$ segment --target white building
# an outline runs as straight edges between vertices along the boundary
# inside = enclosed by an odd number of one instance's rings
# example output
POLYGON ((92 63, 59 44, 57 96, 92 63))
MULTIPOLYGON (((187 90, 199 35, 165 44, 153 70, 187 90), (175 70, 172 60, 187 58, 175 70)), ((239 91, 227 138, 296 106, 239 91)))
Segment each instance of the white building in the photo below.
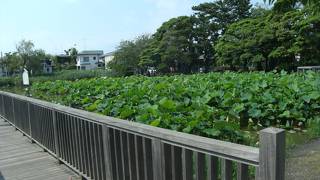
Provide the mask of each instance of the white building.
POLYGON ((7 68, 5 66, 1 65, 0 66, 0 77, 4 77, 8 76, 7 68))
POLYGON ((103 51, 99 50, 95 50, 93 51, 83 51, 79 53, 78 52, 77 59, 77 63, 76 65, 78 70, 92 70, 98 68, 99 62, 100 57, 103 55, 103 51))
POLYGON ((42 64, 43 68, 43 73, 46 74, 52 74, 53 72, 53 64, 51 60, 44 60, 42 64))
POLYGON ((107 53, 103 55, 100 57, 100 61, 102 61, 105 66, 106 69, 108 69, 108 63, 114 59, 114 52, 109 52, 111 53, 107 53))
POLYGON ((0 77, 3 77, 8 76, 8 72, 6 66, 3 64, 2 63, 4 59, 3 58, 2 53, 1 51, 0 62, 0 77))

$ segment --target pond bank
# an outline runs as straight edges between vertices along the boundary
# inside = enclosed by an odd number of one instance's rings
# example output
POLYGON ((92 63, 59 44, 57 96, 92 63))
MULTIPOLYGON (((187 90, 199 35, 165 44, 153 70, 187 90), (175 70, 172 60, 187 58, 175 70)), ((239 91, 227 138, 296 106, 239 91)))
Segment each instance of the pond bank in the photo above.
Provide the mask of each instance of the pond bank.
POLYGON ((320 178, 320 139, 316 139, 308 143, 299 145, 288 152, 288 157, 286 160, 286 179, 295 180, 319 180, 320 178))

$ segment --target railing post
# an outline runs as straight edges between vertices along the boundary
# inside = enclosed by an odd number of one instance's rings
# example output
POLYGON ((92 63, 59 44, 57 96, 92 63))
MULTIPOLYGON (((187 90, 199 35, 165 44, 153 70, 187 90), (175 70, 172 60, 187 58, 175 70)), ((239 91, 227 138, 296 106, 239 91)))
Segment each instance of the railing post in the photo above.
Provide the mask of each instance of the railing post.
POLYGON ((103 151, 105 159, 105 167, 106 179, 111 180, 115 179, 113 177, 112 168, 117 168, 113 166, 111 158, 111 151, 110 138, 110 134, 109 127, 105 126, 107 125, 102 125, 103 141, 103 151))
POLYGON ((35 143, 35 141, 33 139, 32 127, 31 118, 30 106, 30 102, 28 102, 28 116, 30 131, 31 143, 35 143))
POLYGON ((2 116, 4 121, 7 122, 5 115, 5 111, 4 102, 4 95, 2 94, 1 96, 2 102, 1 106, 2 104, 2 112, 1 116, 2 116))
POLYGON ((152 152, 153 170, 153 180, 162 180, 164 179, 163 164, 163 145, 160 139, 156 138, 155 138, 153 139, 152 140, 152 152))
POLYGON ((32 134, 31 121, 30 108, 30 104, 31 103, 27 102, 27 107, 28 111, 27 109, 28 113, 28 117, 29 129, 29 134, 32 139, 32 134))
POLYGON ((259 161, 259 180, 284 180, 285 178, 285 130, 276 128, 268 128, 261 131, 260 132, 260 138, 259 161))
POLYGON ((15 98, 11 97, 12 103, 12 109, 13 115, 12 113, 13 118, 12 116, 13 119, 12 119, 14 127, 17 132, 17 129, 18 131, 17 126, 15 115, 15 112, 14 99, 15 98))
POLYGON ((57 123, 56 116, 56 112, 55 110, 51 110, 53 118, 54 137, 55 147, 56 156, 58 160, 59 165, 60 164, 63 163, 59 160, 60 156, 60 152, 58 139, 58 134, 57 123))

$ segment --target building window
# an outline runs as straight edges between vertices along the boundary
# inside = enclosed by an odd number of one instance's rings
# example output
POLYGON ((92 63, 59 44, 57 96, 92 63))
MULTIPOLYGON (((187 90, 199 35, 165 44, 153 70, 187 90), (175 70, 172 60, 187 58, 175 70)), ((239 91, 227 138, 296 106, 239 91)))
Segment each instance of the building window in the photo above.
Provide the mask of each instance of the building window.
POLYGON ((86 67, 85 66, 81 66, 81 70, 86 70, 86 67))
POLYGON ((96 60, 96 57, 93 57, 93 60, 96 60))
POLYGON ((89 62, 89 57, 83 57, 83 62, 89 62))

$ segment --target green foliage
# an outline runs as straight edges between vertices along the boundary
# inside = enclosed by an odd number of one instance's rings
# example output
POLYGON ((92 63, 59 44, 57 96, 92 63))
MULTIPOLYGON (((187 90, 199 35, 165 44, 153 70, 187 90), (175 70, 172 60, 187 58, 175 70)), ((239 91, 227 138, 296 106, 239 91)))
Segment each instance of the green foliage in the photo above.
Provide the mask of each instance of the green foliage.
POLYGON ((307 65, 317 65, 320 58, 320 53, 319 49, 320 45, 320 28, 319 24, 320 20, 319 16, 312 16, 305 11, 297 10, 293 10, 283 14, 275 15, 269 12, 255 18, 249 18, 233 24, 229 27, 227 31, 220 39, 215 47, 218 64, 223 65, 227 65, 247 70, 251 68, 258 70, 267 70, 280 69, 293 70, 296 66, 307 65), (297 61, 296 56, 300 55, 300 61, 297 61))
POLYGON ((17 77, 1 77, 0 80, 0 87, 3 88, 7 88, 15 86, 20 86, 22 83, 21 79, 17 77))
MULTIPOLYGON (((31 76, 30 78, 30 82, 33 83, 40 83, 50 81, 64 80, 73 81, 81 79, 86 79, 100 77, 108 77, 113 76, 115 75, 111 72, 104 70, 88 70, 84 71, 74 70, 63 70, 65 71, 54 72, 56 73, 44 76, 31 76)), ((0 88, 3 89, 10 91, 10 89, 5 89, 8 88, 16 87, 18 88, 22 86, 22 78, 19 76, 16 76, 12 77, 1 77, 0 80, 0 88)))
POLYGON ((17 52, 12 53, 8 52, 10 53, 5 53, 5 55, 1 60, 1 66, 6 68, 8 74, 12 75, 18 72, 19 74, 19 71, 22 66, 22 62, 20 57, 17 52))
POLYGON ((212 35, 218 35, 222 33, 223 34, 225 30, 228 26, 229 25, 242 19, 250 17, 250 10, 252 6, 250 3, 250 0, 218 0, 218 1, 206 3, 203 3, 199 5, 192 8, 192 9, 197 12, 195 14, 201 21, 206 22, 209 26, 203 28, 207 28, 211 31, 212 35))
POLYGON ((256 131, 265 127, 272 126, 289 129, 298 128, 302 129, 307 127, 312 120, 320 117, 320 75, 315 73, 301 74, 288 74, 284 72, 280 74, 272 73, 237 73, 227 72, 223 73, 199 74, 186 76, 156 77, 152 78, 136 76, 121 78, 97 78, 72 82, 66 81, 58 81, 32 84, 31 92, 34 97, 67 105, 77 108, 152 125, 159 127, 235 142, 246 143, 251 140, 246 131, 256 131))
POLYGON ((319 137, 320 135, 320 118, 318 117, 314 118, 311 122, 310 120, 308 126, 309 128, 309 132, 312 138, 313 137, 319 137))
POLYGON ((76 60, 78 52, 78 50, 76 48, 72 47, 67 50, 63 51, 65 52, 65 55, 58 55, 51 58, 53 60, 55 68, 55 70, 60 70, 58 71, 65 70, 69 70, 76 69, 76 60))
POLYGON ((114 55, 114 59, 110 62, 109 61, 108 67, 114 72, 121 76, 137 74, 141 72, 141 70, 139 64, 139 57, 142 52, 147 46, 150 41, 151 41, 151 37, 148 35, 142 35, 131 41, 122 41, 119 46, 114 55))
POLYGON ((115 55, 115 59, 109 64, 110 68, 120 75, 130 75, 139 73, 143 75, 150 66, 156 68, 158 73, 164 74, 169 73, 189 73, 198 72, 200 68, 209 71, 213 64, 214 60, 214 50, 212 45, 216 42, 218 38, 224 31, 228 25, 249 16, 251 6, 249 0, 221 0, 211 3, 206 3, 193 7, 195 14, 191 16, 182 16, 171 19, 161 25, 148 41, 137 41, 141 38, 136 41, 125 41, 121 43, 115 55), (139 45, 140 42, 147 42, 139 45))
POLYGON ((5 55, 1 60, 1 66, 6 68, 8 72, 8 75, 14 75, 19 74, 22 72, 23 68, 26 68, 31 73, 34 75, 37 75, 42 73, 42 62, 51 58, 51 56, 45 53, 45 51, 41 49, 34 49, 34 45, 32 41, 21 40, 17 45, 16 48, 16 52, 10 53, 5 53, 5 55))
POLYGON ((308 9, 314 14, 319 14, 320 12, 320 1, 318 0, 264 0, 264 2, 274 3, 274 7, 273 9, 277 12, 286 12, 295 9, 300 6, 300 8, 302 4, 304 6, 308 9))
POLYGON ((54 74, 43 76, 35 76, 30 78, 31 83, 42 82, 51 81, 64 80, 73 81, 81 79, 86 79, 98 77, 102 77, 113 76, 112 73, 103 69, 99 69, 97 70, 88 70, 84 71, 74 70, 65 70, 57 72, 54 73, 54 74))
POLYGON ((66 56, 67 54, 70 58, 70 61, 72 62, 69 62, 75 65, 76 64, 76 60, 78 52, 79 51, 75 48, 73 47, 67 50, 65 50, 66 56))
MULTIPOLYGON (((201 69, 207 71, 213 69, 222 69, 214 66, 222 66, 222 68, 233 70, 263 70, 267 71, 284 69, 290 71, 295 70, 297 66, 314 65, 318 65, 320 57, 320 22, 320 13, 314 13, 320 6, 319 1, 315 0, 270 0, 269 2, 274 3, 274 10, 270 10, 260 7, 252 7, 249 0, 218 0, 213 2, 203 3, 192 8, 196 12, 190 16, 182 16, 168 20, 160 27, 143 49, 134 52, 140 52, 130 56, 125 54, 121 59, 129 59, 126 63, 114 61, 115 65, 120 64, 118 71, 129 71, 126 69, 131 69, 130 73, 119 73, 122 75, 131 75, 133 71, 143 73, 150 67, 155 67, 160 74, 175 73, 192 73, 197 72, 201 69), (138 53, 139 61, 136 59, 138 53), (129 62, 134 63, 133 67, 129 62)), ((131 50, 135 45, 133 44, 131 50)))
MULTIPOLYGON (((197 59, 201 56, 196 52, 195 44, 192 42, 195 36, 193 30, 194 22, 194 18, 186 16, 180 16, 182 17, 173 18, 163 24, 157 31, 154 35, 154 41, 150 48, 143 52, 144 57, 153 63, 150 64, 155 64, 157 68, 160 72, 166 73, 171 72, 190 73, 192 70, 192 66, 197 59), (150 58, 146 58, 147 55, 150 58), (157 54, 155 57, 155 53, 157 54)), ((140 64, 145 64, 144 62, 140 64)), ((144 59, 141 60, 144 61, 144 59)))

